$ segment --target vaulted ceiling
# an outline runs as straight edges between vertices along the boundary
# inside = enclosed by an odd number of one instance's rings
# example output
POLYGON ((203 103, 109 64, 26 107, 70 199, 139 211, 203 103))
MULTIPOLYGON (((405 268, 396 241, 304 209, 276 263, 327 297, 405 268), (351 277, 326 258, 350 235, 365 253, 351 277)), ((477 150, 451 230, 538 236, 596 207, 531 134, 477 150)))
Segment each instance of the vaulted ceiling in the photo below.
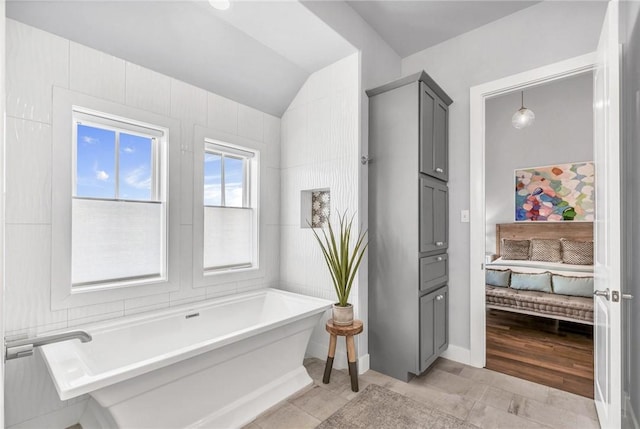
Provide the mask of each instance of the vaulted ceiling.
MULTIPOLYGON (((203 0, 168 1, 164 0, 121 1, 115 0, 49 0, 8 0, 6 10, 9 17, 192 84, 277 116, 281 115, 310 74, 358 50, 298 1, 232 1, 231 8, 225 11, 216 10, 203 0)), ((348 1, 349 5, 402 57, 478 27, 536 3, 531 1, 348 1)))
POLYGON ((368 22, 402 58, 422 50, 528 7, 539 2, 519 0, 515 1, 441 1, 434 0, 426 1, 404 0, 400 1, 360 0, 346 2, 368 22))

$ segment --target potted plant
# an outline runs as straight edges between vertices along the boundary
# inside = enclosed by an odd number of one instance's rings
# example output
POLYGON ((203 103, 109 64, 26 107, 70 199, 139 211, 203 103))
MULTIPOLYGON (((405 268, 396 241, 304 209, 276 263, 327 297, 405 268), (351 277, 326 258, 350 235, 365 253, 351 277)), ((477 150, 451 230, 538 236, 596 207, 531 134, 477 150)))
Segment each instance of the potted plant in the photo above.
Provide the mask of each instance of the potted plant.
POLYGON ((331 276, 338 300, 333 306, 332 315, 334 325, 347 326, 353 324, 353 306, 348 301, 354 279, 369 242, 364 242, 367 232, 361 232, 355 241, 355 245, 351 248, 353 216, 347 221, 346 212, 339 217, 340 226, 339 231, 335 231, 329 219, 327 221, 327 230, 321 228, 322 236, 312 228, 315 237, 320 245, 323 255, 331 276))

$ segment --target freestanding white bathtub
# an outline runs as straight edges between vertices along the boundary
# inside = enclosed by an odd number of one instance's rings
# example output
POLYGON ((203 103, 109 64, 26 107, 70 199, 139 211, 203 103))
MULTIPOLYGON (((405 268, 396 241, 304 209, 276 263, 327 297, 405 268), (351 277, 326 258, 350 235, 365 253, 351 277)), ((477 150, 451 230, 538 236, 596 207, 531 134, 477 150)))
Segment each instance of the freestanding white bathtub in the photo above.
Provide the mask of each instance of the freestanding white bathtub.
POLYGON ((270 407, 312 382, 302 363, 311 333, 322 315, 332 304, 328 301, 273 289, 257 291, 90 325, 84 327, 94 338, 86 344, 76 340, 42 346, 41 351, 60 397, 65 400, 87 393, 91 396, 87 411, 80 421, 84 429, 105 428, 230 428, 242 426, 270 407))

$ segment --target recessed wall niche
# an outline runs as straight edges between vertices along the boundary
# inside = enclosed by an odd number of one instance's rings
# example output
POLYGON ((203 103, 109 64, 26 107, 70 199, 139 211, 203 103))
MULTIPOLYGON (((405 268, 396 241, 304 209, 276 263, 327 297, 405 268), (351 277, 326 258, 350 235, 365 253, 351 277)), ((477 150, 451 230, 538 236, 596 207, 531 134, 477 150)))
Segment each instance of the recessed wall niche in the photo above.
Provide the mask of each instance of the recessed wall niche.
POLYGON ((300 224, 302 228, 321 228, 327 226, 330 215, 330 190, 327 188, 321 189, 305 190, 301 191, 301 219, 300 224))

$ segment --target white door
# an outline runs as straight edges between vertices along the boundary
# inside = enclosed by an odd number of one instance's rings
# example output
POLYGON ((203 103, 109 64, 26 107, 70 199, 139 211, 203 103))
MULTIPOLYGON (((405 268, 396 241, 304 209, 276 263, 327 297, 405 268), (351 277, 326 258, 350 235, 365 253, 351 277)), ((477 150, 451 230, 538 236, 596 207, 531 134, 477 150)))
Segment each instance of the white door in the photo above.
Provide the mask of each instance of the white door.
POLYGON ((618 1, 610 1, 608 7, 598 45, 598 62, 594 78, 594 139, 596 174, 595 269, 595 282, 596 294, 594 298, 595 399, 598 415, 602 428, 619 428, 621 424, 621 315, 620 295, 621 275, 621 233, 620 162, 619 61, 618 1))
MULTIPOLYGON (((5 0, 0 0, 0 339, 4 345, 4 274, 4 224, 5 220, 4 211, 4 171, 5 135, 5 84, 6 80, 5 67, 5 49, 6 43, 5 34, 5 0)), ((4 397, 4 347, 1 347, 2 355, 0 358, 0 427, 5 428, 4 397)))
MULTIPOLYGON (((5 0, 0 0, 0 339, 4 345, 4 275, 4 224, 5 220, 4 211, 4 171, 5 135, 5 84, 6 80, 5 67, 5 48, 6 44, 5 39, 5 0)), ((4 347, 1 347, 2 355, 0 358, 0 427, 5 428, 4 397, 4 347)))

